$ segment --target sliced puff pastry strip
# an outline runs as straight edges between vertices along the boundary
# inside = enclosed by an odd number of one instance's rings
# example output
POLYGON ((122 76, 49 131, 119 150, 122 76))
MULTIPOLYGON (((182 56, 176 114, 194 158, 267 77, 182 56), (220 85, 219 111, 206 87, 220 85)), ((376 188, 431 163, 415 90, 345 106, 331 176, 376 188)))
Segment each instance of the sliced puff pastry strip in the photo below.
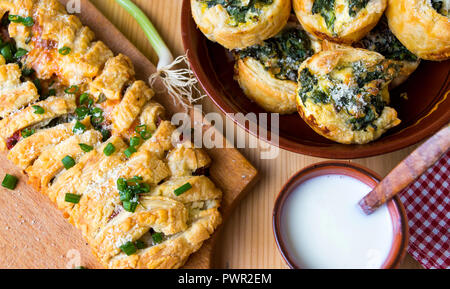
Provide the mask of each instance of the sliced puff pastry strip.
POLYGON ((206 37, 212 41, 217 42, 228 49, 243 48, 256 44, 277 34, 286 24, 290 15, 291 9, 291 0, 251 1, 242 0, 235 1, 231 1, 224 6, 213 0, 191 0, 191 9, 193 17, 200 30, 204 33, 206 37), (239 11, 238 15, 230 14, 227 9, 228 6, 231 11, 239 11))

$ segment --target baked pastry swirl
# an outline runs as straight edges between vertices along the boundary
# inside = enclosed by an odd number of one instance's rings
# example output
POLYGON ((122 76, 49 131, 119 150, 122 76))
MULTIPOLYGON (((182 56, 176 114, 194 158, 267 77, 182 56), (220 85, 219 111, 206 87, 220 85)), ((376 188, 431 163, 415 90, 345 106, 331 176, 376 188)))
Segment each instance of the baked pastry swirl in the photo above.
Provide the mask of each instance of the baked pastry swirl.
POLYGON ((319 41, 303 30, 299 24, 295 23, 289 23, 281 32, 274 37, 265 41, 261 44, 255 45, 242 50, 235 50, 236 61, 235 70, 235 78, 239 83, 245 94, 267 111, 282 114, 290 114, 296 112, 296 96, 298 69, 303 61, 322 49, 319 41))
POLYGON ((402 43, 413 53, 422 59, 440 61, 445 60, 450 58, 450 21, 449 17, 450 1, 446 0, 390 0, 386 14, 391 30, 402 43))
POLYGON ((193 17, 198 26, 205 36, 210 40, 216 42, 229 49, 242 48, 257 44, 277 34, 286 24, 289 18, 291 10, 291 0, 191 0, 191 8, 193 17))
POLYGON ((406 81, 411 74, 417 69, 420 63, 420 59, 408 50, 395 36, 388 27, 387 19, 383 17, 375 28, 371 31, 361 40, 355 46, 377 52, 383 55, 386 58, 398 62, 400 70, 395 79, 391 82, 390 87, 394 88, 406 81))
POLYGON ((388 130, 400 123, 395 110, 387 106, 390 100, 388 88, 389 84, 395 77, 399 69, 397 63, 386 59, 380 54, 363 49, 349 48, 340 48, 330 51, 322 51, 308 59, 301 65, 299 72, 299 85, 297 99, 298 109, 301 116, 316 132, 329 139, 346 144, 364 144, 375 140, 388 130))
POLYGON ((387 0, 293 0, 293 6, 298 19, 306 30, 321 39, 325 39, 344 44, 350 44, 359 40, 365 36, 377 23, 383 14, 387 4, 387 0))
POLYGON ((164 107, 151 100, 155 93, 142 81, 136 80, 133 65, 128 57, 120 54, 115 56, 105 44, 95 40, 95 34, 75 16, 67 14, 63 6, 56 0, 0 0, 0 14, 4 29, 0 61, 0 151, 6 151, 9 159, 25 171, 32 186, 50 198, 73 225, 79 228, 101 263, 108 268, 180 268, 191 254, 198 250, 222 221, 218 210, 223 194, 205 174, 211 162, 207 154, 182 137, 170 122, 164 120, 164 107))

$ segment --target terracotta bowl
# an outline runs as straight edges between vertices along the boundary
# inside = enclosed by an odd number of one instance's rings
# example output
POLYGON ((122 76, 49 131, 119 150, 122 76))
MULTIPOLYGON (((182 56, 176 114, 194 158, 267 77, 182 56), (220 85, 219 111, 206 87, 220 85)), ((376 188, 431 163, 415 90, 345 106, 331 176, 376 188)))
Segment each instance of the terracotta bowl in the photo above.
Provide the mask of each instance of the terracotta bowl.
MULTIPOLYGON (((329 161, 315 164, 305 168, 294 175, 284 186, 277 197, 273 211, 273 231, 276 242, 282 256, 290 268, 296 269, 300 269, 300 267, 289 254, 285 240, 283 239, 281 217, 285 202, 293 190, 304 182, 308 180, 319 176, 333 174, 344 175, 358 179, 372 188, 376 186, 381 179, 377 174, 363 167, 353 163, 334 161, 329 161)), ((403 206, 398 197, 396 197, 387 203, 388 210, 390 214, 393 226, 393 243, 389 254, 382 267, 384 269, 398 268, 406 252, 408 241, 408 226, 406 214, 403 206)))
MULTIPOLYGON (((320 157, 338 159, 346 159, 367 157, 386 153, 401 149, 418 142, 434 134, 441 127, 450 121, 450 101, 449 97, 450 83, 449 75, 450 69, 450 61, 442 62, 429 62, 423 61, 418 69, 407 82, 392 92, 392 106, 397 109, 402 124, 391 130, 375 142, 364 145, 344 145, 333 142, 317 134, 296 114, 280 117, 280 133, 279 144, 273 143, 284 149, 303 154, 320 157), (404 99, 399 95, 407 91, 408 99, 404 99)), ((246 97, 237 83, 233 78, 234 59, 229 51, 217 44, 207 40, 197 27, 191 15, 190 0, 184 0, 182 10, 182 37, 185 50, 188 51, 188 58, 192 69, 206 93, 219 108, 225 113, 261 113, 265 111, 246 97)), ((271 143, 270 133, 266 136, 258 136, 258 129, 248 124, 244 125, 237 123, 251 133, 271 143)))

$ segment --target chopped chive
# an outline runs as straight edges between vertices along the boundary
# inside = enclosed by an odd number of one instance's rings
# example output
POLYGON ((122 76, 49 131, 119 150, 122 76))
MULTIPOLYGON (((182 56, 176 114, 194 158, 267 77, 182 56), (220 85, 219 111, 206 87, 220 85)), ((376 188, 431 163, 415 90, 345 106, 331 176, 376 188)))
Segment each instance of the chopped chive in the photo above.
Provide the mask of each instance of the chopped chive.
POLYGON ((30 27, 34 25, 34 21, 32 17, 25 17, 24 19, 23 17, 22 24, 28 27, 30 27))
POLYGON ((85 152, 89 152, 93 150, 93 147, 89 145, 82 143, 79 144, 79 145, 81 149, 85 152))
POLYGON ((152 239, 154 243, 158 244, 162 242, 163 238, 162 234, 160 233, 155 233, 153 234, 152 235, 152 239))
POLYGON ((35 133, 35 130, 34 129, 26 128, 22 130, 21 133, 22 137, 25 138, 29 137, 35 133))
POLYGON ((34 112, 35 114, 39 114, 40 115, 45 113, 45 109, 38 105, 33 105, 32 108, 34 108, 34 112))
POLYGON ((127 201, 123 201, 123 208, 127 211, 133 213, 134 213, 137 207, 138 203, 138 202, 127 201))
POLYGON ((86 126, 80 122, 78 121, 77 121, 74 126, 73 129, 73 133, 77 134, 81 134, 85 132, 86 128, 86 126))
POLYGON ((99 124, 103 123, 104 119, 103 114, 103 110, 97 107, 95 107, 90 111, 91 119, 91 123, 95 126, 99 125, 99 124))
POLYGON ((73 85, 71 86, 65 90, 65 93, 70 94, 76 94, 78 92, 79 88, 77 85, 73 85))
POLYGON ((85 103, 89 98, 89 94, 88 93, 84 93, 80 95, 79 100, 79 104, 81 105, 85 103))
POLYGON ((124 153, 128 159, 129 158, 130 158, 132 154, 136 153, 137 151, 135 147, 131 146, 125 150, 124 153))
POLYGON ((111 136, 111 132, 109 130, 105 129, 101 129, 100 131, 102 135, 102 141, 104 142, 108 140, 111 136))
POLYGON ((86 117, 89 113, 89 109, 86 107, 77 107, 75 110, 76 115, 78 120, 82 120, 86 118, 86 117))
POLYGON ((119 178, 117 181, 117 187, 119 191, 125 191, 127 186, 126 180, 123 178, 119 178))
POLYGON ((178 188, 174 190, 174 194, 177 196, 179 196, 184 193, 191 189, 192 187, 193 186, 189 183, 187 183, 178 188))
POLYGON ((7 62, 9 62, 13 61, 13 56, 12 51, 10 45, 5 45, 0 51, 1 55, 4 57, 7 62))
POLYGON ((140 142, 140 138, 138 137, 131 137, 130 140, 130 146, 133 147, 139 146, 140 142))
POLYGON ((132 254, 136 253, 137 249, 134 243, 130 241, 127 242, 121 246, 120 247, 120 248, 127 256, 134 255, 132 254))
POLYGON ((18 15, 8 15, 8 20, 14 23, 18 23, 22 20, 20 20, 22 17, 18 15))
POLYGON ((110 156, 114 153, 116 149, 114 145, 112 143, 108 143, 104 149, 103 151, 106 156, 110 156))
POLYGON ((56 90, 54 89, 49 89, 48 94, 48 96, 56 96, 56 90))
POLYGON ((20 23, 28 27, 32 26, 34 25, 34 21, 32 17, 24 17, 17 15, 9 15, 8 18, 8 20, 14 23, 20 23))
POLYGON ((142 139, 147 140, 151 138, 152 136, 152 134, 148 131, 147 127, 148 126, 144 124, 136 127, 135 130, 142 138, 142 139))
POLYGON ((15 54, 14 56, 17 60, 18 59, 26 55, 27 53, 28 55, 28 51, 22 48, 19 48, 15 54))
POLYGON ((81 195, 72 194, 70 193, 66 193, 65 196, 65 202, 76 204, 78 204, 81 198, 81 195))
POLYGON ((71 53, 71 48, 66 46, 63 47, 57 51, 62 55, 65 56, 71 53))
POLYGON ((17 177, 14 176, 9 174, 6 174, 2 182, 2 186, 8 189, 13 190, 16 188, 18 181, 17 177))
POLYGON ((142 249, 146 248, 146 244, 142 241, 138 240, 138 242, 137 240, 135 244, 137 248, 138 249, 142 249))
POLYGON ((65 156, 62 160, 63 166, 64 164, 65 169, 67 169, 67 170, 71 168, 76 164, 74 159, 70 156, 65 156))

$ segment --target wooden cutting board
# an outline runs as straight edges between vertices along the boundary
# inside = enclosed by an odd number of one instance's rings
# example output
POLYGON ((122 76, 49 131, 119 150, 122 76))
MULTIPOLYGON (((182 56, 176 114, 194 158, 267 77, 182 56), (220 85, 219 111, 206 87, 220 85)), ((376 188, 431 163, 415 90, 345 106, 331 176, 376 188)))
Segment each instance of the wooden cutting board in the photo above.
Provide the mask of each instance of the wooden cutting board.
MULTIPOLYGON (((102 268, 91 252, 90 248, 83 239, 80 232, 67 222, 49 199, 27 185, 27 177, 7 159, 5 154, 0 154, 0 182, 6 173, 13 174, 19 178, 19 184, 13 192, 0 187, 0 268, 71 268, 77 263, 90 268, 102 268)), ((224 221, 228 218, 232 210, 244 195, 257 181, 257 171, 235 148, 225 149, 216 148, 207 150, 214 162, 210 170, 212 180, 222 189, 224 194, 221 209, 224 221)), ((145 80, 155 71, 155 66, 126 39, 88 0, 81 0, 82 13, 78 15, 84 24, 88 26, 96 33, 98 39, 103 41, 116 53, 123 53, 131 58, 135 66, 137 78, 145 80)), ((206 241, 202 248, 190 257, 184 268, 210 268, 214 257, 214 243, 220 237, 220 232, 216 232, 210 240, 206 241)), ((166 107, 169 114, 184 111, 182 107, 174 104, 169 96, 162 92, 154 98, 166 107)), ((198 124, 205 131, 210 127, 208 123, 198 124)), ((156 83, 155 91, 161 91, 163 87, 161 83, 156 83)), ((216 137, 224 138, 221 134, 217 132, 216 137)), ((64 4, 69 0, 59 0, 64 4)))

